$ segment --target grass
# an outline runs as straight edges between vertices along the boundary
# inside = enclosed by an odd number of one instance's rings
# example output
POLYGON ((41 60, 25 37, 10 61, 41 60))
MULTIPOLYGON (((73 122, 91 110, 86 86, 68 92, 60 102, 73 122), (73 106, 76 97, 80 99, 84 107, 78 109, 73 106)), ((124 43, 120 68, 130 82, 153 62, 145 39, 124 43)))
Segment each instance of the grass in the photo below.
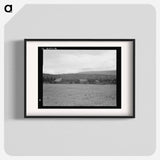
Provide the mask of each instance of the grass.
POLYGON ((116 106, 116 85, 114 84, 97 85, 95 84, 45 84, 44 82, 43 87, 43 106, 116 106))

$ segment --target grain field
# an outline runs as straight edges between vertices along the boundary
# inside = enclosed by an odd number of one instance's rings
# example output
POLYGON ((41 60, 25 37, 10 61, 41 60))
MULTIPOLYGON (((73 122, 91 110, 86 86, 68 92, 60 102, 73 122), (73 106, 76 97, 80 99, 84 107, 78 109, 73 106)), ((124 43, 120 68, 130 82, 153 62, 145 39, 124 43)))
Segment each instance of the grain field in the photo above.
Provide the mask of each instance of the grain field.
POLYGON ((43 106, 89 106, 116 106, 116 85, 114 84, 97 85, 95 84, 48 84, 44 83, 43 86, 43 106))

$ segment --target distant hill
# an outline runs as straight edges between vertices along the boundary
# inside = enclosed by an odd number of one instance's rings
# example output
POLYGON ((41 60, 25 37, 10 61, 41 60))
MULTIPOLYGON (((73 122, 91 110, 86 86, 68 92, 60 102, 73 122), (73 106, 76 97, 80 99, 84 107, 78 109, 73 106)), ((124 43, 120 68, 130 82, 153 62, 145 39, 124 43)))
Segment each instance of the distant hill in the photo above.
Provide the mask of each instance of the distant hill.
POLYGON ((88 84, 115 84, 116 82, 116 71, 92 71, 88 72, 73 73, 67 74, 43 74, 43 82, 46 83, 54 83, 71 84, 77 84, 82 82, 80 81, 83 81, 88 84))
POLYGON ((114 70, 111 70, 107 71, 92 71, 80 72, 76 74, 90 74, 103 75, 116 75, 116 71, 114 70))

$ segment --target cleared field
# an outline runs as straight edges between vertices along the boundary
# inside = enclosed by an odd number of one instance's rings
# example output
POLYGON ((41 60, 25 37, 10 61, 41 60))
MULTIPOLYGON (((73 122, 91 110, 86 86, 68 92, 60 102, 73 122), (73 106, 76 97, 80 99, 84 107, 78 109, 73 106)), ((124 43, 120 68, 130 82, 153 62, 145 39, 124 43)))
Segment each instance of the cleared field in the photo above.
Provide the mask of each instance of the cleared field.
POLYGON ((103 85, 87 84, 43 84, 43 106, 116 106, 116 85, 112 84, 103 85))

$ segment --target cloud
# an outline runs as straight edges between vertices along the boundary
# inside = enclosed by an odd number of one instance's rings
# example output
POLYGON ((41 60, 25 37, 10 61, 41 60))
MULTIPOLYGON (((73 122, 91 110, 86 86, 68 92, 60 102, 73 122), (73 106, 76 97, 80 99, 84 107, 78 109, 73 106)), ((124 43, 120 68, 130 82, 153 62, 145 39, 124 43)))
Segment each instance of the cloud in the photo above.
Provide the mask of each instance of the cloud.
POLYGON ((66 73, 76 73, 84 71, 95 71, 112 70, 116 70, 116 50, 44 50, 43 59, 43 73, 57 74, 66 73))

